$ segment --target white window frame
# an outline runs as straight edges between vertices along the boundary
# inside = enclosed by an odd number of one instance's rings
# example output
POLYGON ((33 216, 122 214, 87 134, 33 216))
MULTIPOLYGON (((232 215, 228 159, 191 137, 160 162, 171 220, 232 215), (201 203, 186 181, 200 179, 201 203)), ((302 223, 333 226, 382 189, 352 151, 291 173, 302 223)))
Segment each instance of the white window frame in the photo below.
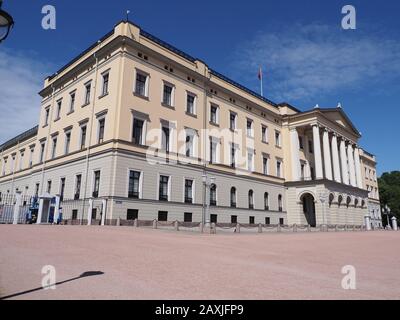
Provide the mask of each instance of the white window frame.
POLYGON ((219 105, 218 105, 214 103, 210 103, 209 110, 209 122, 211 122, 213 124, 219 125, 220 115, 220 109, 219 105), (215 107, 216 109, 216 122, 213 122, 211 116, 212 115, 211 110, 212 107, 215 107))
POLYGON ((268 126, 264 125, 261 125, 261 131, 262 139, 261 139, 263 143, 269 143, 268 134, 268 126), (263 128, 265 128, 265 133, 263 136, 263 128))
POLYGON ((247 166, 247 170, 251 172, 254 172, 255 170, 255 159, 254 161, 255 155, 255 150, 250 148, 248 148, 247 151, 247 160, 246 158, 247 166), (251 155, 251 163, 249 163, 249 155, 251 155))
POLYGON ((88 81, 89 82, 84 83, 85 92, 84 93, 84 101, 83 105, 85 106, 89 104, 90 104, 91 100, 92 92, 93 91, 92 84, 92 80, 88 81), (88 91, 87 89, 90 85, 90 91, 88 96, 88 91))
POLYGON ((254 138, 254 120, 250 119, 251 118, 246 118, 246 136, 250 138, 254 138), (250 131, 248 130, 247 125, 248 121, 252 122, 251 123, 250 127, 250 131))
POLYGON ((64 155, 68 155, 70 153, 71 143, 72 134, 72 130, 68 130, 64 132, 65 138, 64 151, 64 155), (67 137, 68 133, 70 136, 70 140, 68 146, 68 151, 67 148, 67 137))
POLYGON ((57 150, 58 138, 58 134, 57 136, 53 136, 52 138, 52 142, 51 159, 52 159, 56 158, 57 150))
POLYGON ((136 86, 137 78, 137 74, 139 74, 146 77, 145 86, 145 93, 144 97, 149 98, 149 88, 150 74, 146 72, 139 69, 135 68, 134 77, 134 83, 133 92, 139 96, 143 96, 142 95, 136 92, 136 86))
POLYGON ((138 199, 143 199, 143 187, 144 171, 136 168, 130 167, 128 167, 127 170, 127 178, 126 189, 126 193, 124 194, 128 195, 129 193, 129 183, 130 173, 131 171, 135 171, 140 173, 139 182, 139 195, 138 199))
POLYGON ((141 145, 145 146, 147 142, 146 140, 147 132, 147 127, 148 123, 149 115, 145 114, 140 114, 134 110, 131 110, 132 112, 131 128, 130 133, 131 131, 131 138, 130 136, 131 141, 133 140, 134 120, 137 119, 143 121, 142 136, 142 138, 141 145))
POLYGON ((76 100, 76 90, 74 90, 69 93, 70 99, 69 110, 69 114, 70 113, 74 112, 75 108, 76 100), (74 99, 71 98, 74 97, 74 99))
POLYGON ((186 91, 186 106, 185 110, 186 108, 185 112, 191 115, 197 115, 197 96, 196 94, 189 91, 186 91), (188 107, 187 102, 188 96, 190 96, 194 98, 193 105, 193 113, 188 112, 188 107))
POLYGON ((185 202, 185 186, 186 180, 191 180, 192 182, 192 204, 194 204, 196 203, 195 198, 195 193, 196 195, 195 188, 195 182, 196 180, 192 177, 188 177, 184 176, 183 179, 183 198, 182 200, 184 204, 185 202))
POLYGON ((171 174, 158 173, 157 185, 156 196, 157 201, 161 201, 159 199, 160 194, 159 193, 160 181, 160 177, 163 176, 167 176, 168 178, 168 184, 167 188, 168 192, 167 197, 167 201, 170 202, 171 200, 171 182, 172 178, 171 174))
POLYGON ((102 80, 101 97, 105 96, 109 94, 110 75, 110 70, 107 70, 101 73, 102 80), (107 90, 108 91, 104 92, 105 86, 105 77, 108 76, 107 90))
POLYGON ((176 86, 172 83, 165 80, 162 81, 161 96, 161 102, 164 106, 171 107, 175 107, 175 94, 176 86), (169 104, 165 103, 164 100, 164 88, 165 86, 169 87, 172 89, 171 92, 171 103, 169 104))
POLYGON ((275 145, 277 147, 282 147, 281 138, 282 140, 281 133, 279 130, 275 130, 275 137, 274 135, 275 145), (276 135, 278 132, 278 140, 276 139, 276 135))
POLYGON ((234 131, 237 130, 237 126, 238 114, 236 112, 232 111, 230 111, 229 114, 229 129, 234 131), (234 126, 232 129, 231 124, 231 118, 230 120, 231 115, 234 115, 234 122, 233 126, 234 126))
POLYGON ((57 121, 61 117, 62 101, 63 99, 61 98, 56 101, 56 112, 55 116, 54 121, 57 121))
POLYGON ((270 171, 269 169, 270 163, 270 156, 268 154, 264 153, 262 153, 262 163, 263 169, 262 167, 263 172, 262 170, 263 175, 269 175, 270 171), (267 162, 266 167, 264 165, 264 159, 267 159, 267 162), (264 169, 266 168, 266 170, 264 169))
POLYGON ((25 152, 25 149, 24 151, 20 151, 20 157, 19 166, 19 170, 20 172, 23 168, 23 164, 25 152))

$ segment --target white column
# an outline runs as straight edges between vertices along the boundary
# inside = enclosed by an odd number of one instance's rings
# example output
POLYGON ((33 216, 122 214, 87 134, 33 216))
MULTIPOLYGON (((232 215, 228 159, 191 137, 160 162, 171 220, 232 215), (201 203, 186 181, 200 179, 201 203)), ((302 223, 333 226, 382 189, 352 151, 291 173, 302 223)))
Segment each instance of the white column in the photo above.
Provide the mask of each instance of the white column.
POLYGON ((296 128, 292 128, 291 130, 290 128, 291 147, 292 173, 292 180, 294 181, 298 181, 300 180, 301 172, 300 162, 299 147, 299 140, 298 133, 296 128))
POLYGON ((22 203, 22 193, 19 191, 17 191, 16 194, 16 202, 14 206, 13 215, 13 224, 18 224, 18 221, 20 210, 22 203))
POLYGON ((350 184, 353 186, 356 186, 356 182, 355 169, 353 151, 353 147, 351 143, 349 143, 347 147, 347 152, 349 167, 350 180, 350 184))
POLYGON ((362 179, 361 168, 359 152, 359 148, 357 146, 354 151, 355 169, 357 185, 358 188, 362 189, 363 187, 362 179))
POLYGON ((41 224, 42 216, 43 212, 44 200, 43 198, 40 198, 39 201, 38 214, 36 224, 41 224))
POLYGON ((323 142, 324 158, 325 176, 328 180, 332 180, 333 179, 332 174, 332 167, 331 156, 329 140, 329 133, 327 129, 325 127, 323 134, 323 142))
POLYGON ((53 223, 56 224, 57 224, 58 218, 59 220, 60 212, 60 195, 56 195, 55 208, 54 216, 54 220, 53 223))
POLYGON ((87 215, 88 215, 87 220, 87 225, 91 225, 92 217, 93 201, 93 199, 89 199, 89 205, 87 215))
POLYGON ((339 183, 341 183, 340 165, 339 161, 339 157, 337 139, 337 135, 334 133, 332 137, 331 145, 332 151, 333 170, 334 176, 334 180, 339 183))
POLYGON ((107 209, 107 201, 106 199, 102 199, 102 210, 101 225, 104 226, 105 224, 106 215, 107 209))
POLYGON ((305 171, 304 176, 305 176, 305 180, 311 180, 311 172, 310 165, 309 161, 306 161, 305 167, 305 171))
POLYGON ((349 183, 349 179, 347 161, 346 148, 344 139, 342 138, 340 142, 340 154, 342 173, 342 179, 344 184, 348 185, 349 183))
POLYGON ((313 125, 313 139, 314 153, 315 161, 316 175, 316 179, 322 179, 323 177, 322 158, 321 153, 320 136, 319 129, 318 125, 313 125))

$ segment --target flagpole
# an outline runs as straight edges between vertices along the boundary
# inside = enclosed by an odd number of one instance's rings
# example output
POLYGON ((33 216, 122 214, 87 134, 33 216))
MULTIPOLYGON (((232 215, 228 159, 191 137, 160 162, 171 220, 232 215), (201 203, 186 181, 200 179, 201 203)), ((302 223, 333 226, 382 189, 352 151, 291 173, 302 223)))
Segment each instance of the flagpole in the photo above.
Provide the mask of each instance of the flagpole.
POLYGON ((260 66, 260 89, 261 95, 263 98, 263 76, 262 69, 260 66))

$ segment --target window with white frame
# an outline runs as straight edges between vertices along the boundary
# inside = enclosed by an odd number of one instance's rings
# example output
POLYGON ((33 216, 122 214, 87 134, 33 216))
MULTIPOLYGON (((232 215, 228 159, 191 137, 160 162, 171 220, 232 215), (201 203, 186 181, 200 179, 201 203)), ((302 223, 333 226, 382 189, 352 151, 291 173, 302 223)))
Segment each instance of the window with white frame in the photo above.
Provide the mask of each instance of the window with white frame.
POLYGON ((211 104, 210 109, 210 122, 213 124, 218 124, 219 122, 219 107, 217 105, 213 104, 211 104))
POLYGON ((231 111, 230 114, 230 120, 229 118, 230 128, 231 130, 235 130, 237 127, 237 115, 236 113, 231 111))
POLYGON ((105 117, 103 117, 98 119, 98 142, 99 144, 103 142, 104 142, 105 124, 105 117))
POLYGON ((281 147, 281 135, 280 131, 277 131, 276 129, 275 134, 275 144, 277 147, 281 147))
POLYGON ((140 96, 147 97, 148 97, 149 76, 149 75, 145 73, 138 70, 136 72, 135 95, 136 94, 140 96))
POLYGON ((72 113, 74 110, 75 106, 76 92, 74 91, 70 93, 70 104, 69 113, 72 113))
POLYGON ((137 145, 145 145, 145 136, 144 132, 145 124, 145 120, 134 117, 133 122, 132 142, 137 145))
POLYGON ((49 121, 50 107, 48 107, 45 109, 44 120, 44 125, 42 126, 47 126, 49 121))
POLYGON ((109 72, 107 72, 102 74, 102 78, 103 82, 102 91, 101 95, 104 96, 108 94, 109 92, 109 72))
POLYGON ((29 161, 29 168, 31 168, 33 164, 33 163, 34 147, 32 147, 30 148, 29 161))
POLYGON ((94 170, 93 185, 93 190, 92 197, 97 198, 99 196, 100 178, 100 170, 96 170, 95 172, 94 170))
POLYGON ((250 172, 254 171, 254 150, 252 149, 248 149, 247 154, 247 168, 249 172, 250 170, 250 172))
POLYGON ((159 200, 162 201, 169 201, 169 189, 170 177, 165 175, 160 175, 159 180, 159 200))
POLYGON ((57 101, 57 104, 55 117, 55 121, 59 119, 60 119, 61 113, 62 103, 62 99, 61 99, 57 101))
POLYGON ((163 151, 169 152, 170 150, 170 127, 167 125, 162 125, 161 132, 162 135, 161 140, 161 147, 163 151))
POLYGON ((88 105, 90 103, 91 93, 91 82, 89 82, 85 84, 85 92, 84 105, 88 105))
POLYGON ((64 153, 65 155, 69 154, 70 150, 71 135, 71 131, 70 130, 65 132, 65 144, 64 153))
POLYGON ((194 195, 194 183, 193 179, 185 179, 185 183, 184 198, 184 202, 187 203, 193 203, 194 195))
POLYGON ((269 175, 269 156, 264 154, 263 157, 263 174, 265 175, 269 175))
POLYGON ((162 103, 167 106, 173 106, 174 104, 174 85, 164 82, 163 87, 163 98, 162 103))
POLYGON ((280 160, 276 160, 276 176, 278 177, 282 177, 282 161, 280 160))
POLYGON ((254 124, 253 120, 249 119, 247 119, 246 124, 246 130, 247 136, 253 138, 254 136, 254 124))
POLYGON ((52 138, 52 144, 51 159, 54 159, 56 156, 57 147, 57 143, 58 137, 56 136, 52 138))
POLYGON ((187 113, 191 115, 195 115, 196 113, 196 95, 189 92, 187 92, 186 110, 187 113))
POLYGON ((230 148, 230 165, 233 169, 234 168, 236 167, 237 153, 237 149, 234 143, 231 143, 230 148))
POLYGON ((3 177, 6 173, 7 161, 6 157, 3 162, 2 173, 3 177))
POLYGON ((84 149, 86 144, 87 129, 87 125, 82 125, 80 129, 81 133, 80 136, 80 149, 84 149))
POLYGON ((41 142, 40 147, 39 159, 39 163, 42 163, 44 160, 45 146, 45 142, 41 142))
POLYGON ((129 173, 128 195, 129 198, 136 198, 136 199, 140 198, 141 186, 141 179, 142 173, 139 171, 134 170, 130 170, 129 173))
POLYGON ((261 130, 262 136, 262 142, 267 143, 268 143, 268 127, 263 125, 262 126, 261 130))
POLYGON ((217 139, 213 137, 210 137, 209 140, 210 145, 209 157, 210 163, 218 163, 219 161, 219 143, 217 139))
POLYGON ((23 168, 24 158, 25 153, 26 152, 22 151, 20 153, 19 169, 20 170, 24 169, 23 168))

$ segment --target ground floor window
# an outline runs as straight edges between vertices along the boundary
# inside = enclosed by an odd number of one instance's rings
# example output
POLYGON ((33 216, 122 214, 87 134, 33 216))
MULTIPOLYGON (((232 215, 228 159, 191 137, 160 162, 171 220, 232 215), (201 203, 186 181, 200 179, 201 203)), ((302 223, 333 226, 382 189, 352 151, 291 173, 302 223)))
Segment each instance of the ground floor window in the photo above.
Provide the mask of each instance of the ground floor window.
POLYGON ((213 223, 217 223, 217 215, 215 214, 211 214, 210 217, 210 222, 213 223))
POLYGON ((270 217, 265 217, 265 223, 266 225, 270 225, 270 217))
POLYGON ((231 215, 231 223, 237 223, 237 215, 231 215))
POLYGON ((188 212, 185 212, 184 215, 184 222, 192 222, 192 213, 188 212))
POLYGON ((96 219, 97 214, 97 210, 98 209, 94 208, 92 210, 92 219, 96 219))
POLYGON ((249 219, 249 224, 255 224, 255 217, 254 216, 250 216, 249 219))
POLYGON ((168 212, 166 211, 159 211, 158 214, 158 221, 167 221, 168 219, 168 212))
POLYGON ((279 218, 279 223, 280 225, 284 225, 284 218, 279 218))
POLYGON ((72 220, 77 220, 78 215, 78 211, 79 210, 75 209, 73 210, 72 211, 72 220))
POLYGON ((138 210, 136 209, 127 209, 127 218, 125 219, 129 220, 133 220, 138 219, 138 210))

